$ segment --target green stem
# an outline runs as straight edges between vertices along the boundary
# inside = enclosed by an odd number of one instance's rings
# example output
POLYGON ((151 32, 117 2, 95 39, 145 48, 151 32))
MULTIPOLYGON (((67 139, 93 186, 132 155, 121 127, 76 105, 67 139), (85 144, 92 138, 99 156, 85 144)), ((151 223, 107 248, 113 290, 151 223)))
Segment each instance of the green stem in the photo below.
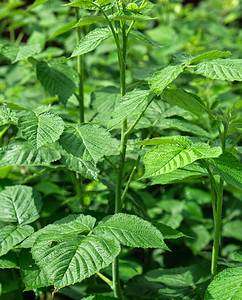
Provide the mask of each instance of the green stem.
POLYGON ((233 143, 231 147, 229 147, 230 151, 233 150, 233 149, 238 143, 241 139, 242 138, 242 134, 240 134, 233 143))
MULTIPOLYGON (((83 123, 84 123, 84 86, 83 61, 83 57, 84 56, 80 55, 78 56, 77 57, 77 68, 79 79, 79 93, 77 98, 79 102, 79 106, 80 122, 83 123)), ((81 39, 81 31, 80 27, 77 27, 77 43, 79 43, 81 39)), ((79 14, 79 10, 77 7, 75 10, 76 17, 76 21, 78 22, 80 18, 79 14)))
POLYGON ((72 172, 71 173, 72 179, 76 189, 77 197, 78 195, 78 200, 80 205, 80 209, 83 210, 84 206, 84 195, 82 187, 82 179, 81 174, 79 177, 79 174, 72 172))
POLYGON ((96 274, 105 282, 111 287, 112 290, 113 288, 113 284, 111 280, 104 275, 98 272, 96 274))

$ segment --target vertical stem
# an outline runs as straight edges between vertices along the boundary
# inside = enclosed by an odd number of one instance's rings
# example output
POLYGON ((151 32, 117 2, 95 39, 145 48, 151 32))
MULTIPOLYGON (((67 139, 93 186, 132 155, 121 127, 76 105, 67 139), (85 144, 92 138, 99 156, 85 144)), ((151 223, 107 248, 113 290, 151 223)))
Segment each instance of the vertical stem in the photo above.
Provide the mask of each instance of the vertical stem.
MULTIPOLYGON (((82 124, 84 121, 84 85, 83 66, 83 57, 84 56, 80 55, 78 56, 77 57, 77 68, 79 79, 79 89, 78 98, 77 96, 79 103, 80 121, 82 124)), ((81 31, 80 27, 77 27, 77 43, 79 43, 81 39, 81 31)), ((75 10, 76 18, 77 22, 78 22, 80 18, 79 14, 79 10, 77 7, 75 10)))
POLYGON ((82 186, 82 179, 81 175, 77 174, 78 173, 71 172, 71 176, 76 189, 77 197, 78 195, 78 200, 80 205, 80 209, 83 210, 84 206, 84 196, 82 186))

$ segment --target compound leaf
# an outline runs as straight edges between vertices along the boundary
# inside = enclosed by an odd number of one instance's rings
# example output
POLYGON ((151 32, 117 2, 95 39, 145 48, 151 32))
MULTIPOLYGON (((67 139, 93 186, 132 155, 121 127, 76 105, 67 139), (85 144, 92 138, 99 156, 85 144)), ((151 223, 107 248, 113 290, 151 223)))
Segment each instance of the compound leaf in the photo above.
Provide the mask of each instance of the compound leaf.
POLYGON ((100 43, 108 38, 112 35, 111 31, 107 28, 96 28, 90 32, 84 37, 83 37, 78 45, 77 45, 72 54, 71 57, 76 57, 74 56, 82 55, 89 52, 93 51, 100 43))
POLYGON ((105 236, 109 236, 121 243, 121 244, 132 247, 153 248, 161 248, 168 249, 163 240, 163 237, 160 231, 149 222, 138 217, 134 215, 130 215, 121 213, 119 213, 109 217, 108 217, 99 222, 98 226, 94 228, 93 232, 97 235, 105 236))
POLYGON ((31 223, 37 219, 38 219, 41 206, 41 201, 39 193, 32 188, 27 186, 16 185, 7 187, 2 191, 0 193, 0 205, 1 209, 0 214, 0 220, 4 222, 15 222, 20 225, 27 224, 31 223))
POLYGON ((215 59, 209 61, 198 64, 194 71, 196 73, 212 79, 216 79, 232 81, 241 81, 242 79, 242 60, 240 59, 215 59))
POLYGON ((58 140, 64 129, 64 123, 61 117, 60 117, 51 111, 47 111, 39 114, 32 112, 26 112, 19 118, 18 122, 18 126, 24 137, 36 147, 37 149, 44 145, 53 143, 58 140))

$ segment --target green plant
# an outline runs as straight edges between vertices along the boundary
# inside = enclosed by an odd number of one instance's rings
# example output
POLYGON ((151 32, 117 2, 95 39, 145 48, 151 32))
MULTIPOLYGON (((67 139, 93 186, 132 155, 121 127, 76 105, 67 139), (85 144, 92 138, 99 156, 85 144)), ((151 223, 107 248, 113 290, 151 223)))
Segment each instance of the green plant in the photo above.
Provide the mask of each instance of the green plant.
MULTIPOLYGON (((134 176, 138 177, 146 188, 159 184, 169 184, 200 179, 205 180, 210 187, 214 229, 213 246, 211 260, 211 283, 208 287, 209 275, 205 267, 200 277, 196 278, 202 266, 181 267, 165 270, 149 270, 141 281, 144 288, 159 291, 159 296, 168 298, 188 296, 192 299, 201 299, 205 293, 204 299, 226 299, 216 295, 220 278, 226 278, 226 270, 216 276, 218 263, 222 216, 223 195, 225 183, 240 190, 242 186, 241 173, 242 168, 236 156, 240 151, 237 146, 241 138, 241 101, 235 101, 232 107, 223 107, 209 89, 204 90, 203 85, 213 85, 214 80, 242 81, 242 59, 223 58, 231 55, 229 51, 215 50, 186 54, 177 53, 167 67, 153 66, 147 74, 139 74, 140 79, 130 78, 129 54, 132 50, 132 38, 162 49, 160 44, 138 30, 146 21, 157 22, 145 13, 154 6, 146 1, 120 2, 105 0, 75 0, 61 7, 64 18, 75 13, 75 19, 51 32, 53 38, 69 33, 73 25, 77 35, 77 44, 68 60, 64 57, 48 59, 48 53, 41 52, 40 35, 34 32, 31 40, 24 44, 14 40, 14 35, 11 31, 12 43, 2 43, 1 52, 3 58, 20 67, 24 65, 31 79, 33 70, 43 89, 52 96, 39 106, 22 104, 16 96, 17 101, 4 100, 0 113, 2 145, 0 152, 0 164, 7 175, 10 167, 17 166, 17 173, 0 193, 1 215, 1 262, 4 268, 20 268, 21 280, 18 289, 21 297, 22 281, 26 290, 35 290, 37 296, 42 294, 42 288, 54 285, 54 293, 64 287, 81 282, 95 274, 110 287, 116 299, 141 296, 133 293, 132 277, 123 292, 120 283, 120 260, 125 251, 132 251, 122 247, 156 248, 161 251, 169 250, 164 240, 186 237, 186 243, 195 255, 210 242, 209 220, 204 220, 199 206, 193 202, 179 203, 163 199, 158 206, 161 212, 166 211, 167 215, 161 221, 156 214, 155 197, 143 194, 140 186, 139 197, 132 194, 135 184, 134 176), (90 109, 85 93, 89 56, 86 62, 86 55, 112 36, 113 44, 107 44, 114 49, 111 64, 117 63, 115 79, 111 81, 108 76, 108 86, 91 87, 93 109, 90 109), (45 207, 46 213, 52 220, 43 222, 40 217, 41 197, 36 188, 48 200, 48 195, 57 194, 56 199, 70 211, 56 217, 45 207), (184 233, 177 229, 180 223, 168 214, 183 212, 184 218, 191 224, 193 232, 184 228, 184 233), (196 90, 185 86, 182 78, 196 78, 201 75, 205 77, 196 90), (175 291, 181 275, 189 272, 189 278, 182 288, 175 291), (205 244, 198 239, 194 241, 189 236, 203 231, 205 244), (60 192, 62 177, 69 186, 60 192), (88 206, 92 198, 91 191, 96 198, 91 210, 88 206), (160 129, 170 129, 169 134, 161 134, 160 129), (179 130, 196 136, 180 135, 179 130), (173 289, 166 287, 170 285, 169 277, 173 281, 173 289), (43 186, 35 182, 42 177, 43 186), (112 276, 107 268, 112 263, 112 276), (143 167, 140 161, 144 161, 145 171, 142 177, 143 167), (100 22, 105 26, 92 28, 95 23, 98 27, 100 22), (195 286, 194 291, 190 291, 191 284, 195 286), (52 182, 51 177, 55 177, 57 182, 52 182), (174 134, 171 129, 179 129, 174 134), (137 22, 139 28, 133 29, 137 22), (172 83, 176 80, 178 88, 172 83), (106 267, 104 273, 98 272, 106 267)), ((36 14, 41 17, 41 4, 51 1, 37 0, 29 9, 37 9, 36 14)), ((235 280, 241 280, 241 269, 233 265, 231 269, 235 280)), ((241 293, 239 283, 230 295, 238 297, 241 293)), ((99 292, 95 291, 80 293, 82 297, 99 292)), ((95 71, 101 77, 103 71, 96 67, 95 71)), ((4 8, 11 10, 11 0, 4 8)), ((104 60, 108 50, 104 48, 104 60)), ((147 260, 151 258, 147 249, 147 260)))

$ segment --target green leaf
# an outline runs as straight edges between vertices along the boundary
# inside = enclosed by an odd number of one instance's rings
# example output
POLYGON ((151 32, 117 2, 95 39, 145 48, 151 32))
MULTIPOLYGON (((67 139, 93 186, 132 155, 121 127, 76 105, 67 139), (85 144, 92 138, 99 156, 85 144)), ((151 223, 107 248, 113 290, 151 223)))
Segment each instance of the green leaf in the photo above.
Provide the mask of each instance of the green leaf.
POLYGON ((223 236, 236 239, 237 240, 242 241, 242 230, 241 232, 242 224, 242 220, 235 220, 228 222, 224 224, 223 229, 223 236))
POLYGON ((151 20, 155 19, 155 18, 144 15, 140 13, 128 11, 122 11, 114 15, 113 16, 111 19, 112 20, 118 21, 123 20, 138 21, 151 20))
POLYGON ((212 60, 198 64, 194 71, 196 74, 200 74, 204 76, 212 79, 216 79, 232 81, 241 81, 242 79, 242 59, 214 59, 216 60, 212 60))
POLYGON ((99 222, 98 226, 93 229, 93 233, 99 236, 109 236, 124 245, 132 247, 153 248, 161 248, 168 249, 163 240, 163 236, 160 231, 149 222, 138 217, 134 215, 130 215, 121 213, 119 213, 109 217, 107 217, 100 222, 99 222))
POLYGON ((0 269, 4 269, 19 268, 18 259, 16 253, 12 251, 9 251, 8 253, 3 256, 0 257, 0 269))
POLYGON ((178 169, 167 174, 164 174, 153 177, 151 182, 150 185, 163 184, 172 184, 178 182, 180 182, 187 179, 188 180, 195 178, 199 178, 203 176, 207 176, 207 172, 205 168, 203 168, 198 165, 190 164, 192 165, 187 165, 186 167, 178 169))
POLYGON ((189 64, 194 64, 203 62, 203 61, 217 58, 221 58, 222 57, 231 55, 231 52, 229 51, 225 51, 214 50, 206 52, 194 57, 190 60, 189 64))
POLYGON ((204 104, 200 98, 198 96, 188 92, 180 88, 181 89, 172 89, 168 88, 163 92, 163 96, 164 100, 175 105, 177 105, 182 108, 188 111, 193 113, 198 116, 200 116, 203 110, 207 110, 204 104))
POLYGON ((62 233, 44 234, 38 237, 38 238, 32 249, 32 255, 38 266, 43 269, 47 276, 53 283, 56 289, 81 281, 97 272, 101 269, 108 266, 119 253, 120 251, 120 246, 117 241, 106 238, 94 236, 83 236, 63 235, 62 233))
MULTIPOLYGON (((185 244, 191 249, 195 256, 197 253, 203 249, 209 244, 211 237, 210 233, 209 232, 204 225, 200 224, 194 224, 188 228, 188 235, 194 238, 186 238, 185 240, 185 244)), ((191 214, 190 211, 189 214, 191 214)))
POLYGON ((92 7, 93 5, 93 1, 91 0, 76 0, 72 1, 72 2, 65 5, 65 6, 80 7, 92 7))
POLYGON ((60 160, 61 156, 59 149, 53 145, 44 146, 38 149, 34 148, 32 145, 25 141, 17 141, 4 147, 0 148, 0 166, 46 166, 55 161, 60 160))
POLYGON ((184 66, 180 64, 178 65, 171 65, 155 73, 154 74, 150 80, 149 83, 151 87, 151 88, 155 93, 159 95, 165 88, 166 87, 182 73, 184 69, 184 66))
POLYGON ((5 125, 9 123, 11 123, 16 124, 17 122, 17 118, 15 113, 8 108, 4 106, 1 106, 0 109, 0 126, 5 125))
POLYGON ((51 1, 49 0, 35 0, 35 2, 29 7, 27 11, 28 11, 44 3, 48 1, 51 1))
POLYGON ((83 300, 114 300, 117 298, 106 296, 92 295, 94 296, 91 296, 83 298, 83 300))
POLYGON ((27 225, 22 225, 24 226, 17 227, 13 225, 9 225, 0 228, 0 256, 4 255, 5 254, 15 246, 25 239, 27 237, 34 232, 34 230, 31 226, 27 225))
POLYGON ((164 239, 176 239, 182 237, 186 237, 186 235, 185 234, 166 225, 162 223, 161 223, 156 222, 152 224, 161 232, 164 239))
POLYGON ((40 44, 38 44, 22 45, 18 46, 14 44, 6 44, 2 46, 1 51, 4 56, 11 60, 12 63, 14 63, 18 61, 27 59, 27 58, 31 57, 36 54, 39 54, 41 50, 40 44))
POLYGON ((69 153, 76 157, 89 161, 96 164, 112 147, 112 139, 110 133, 103 128, 97 125, 87 124, 81 124, 83 125, 78 125, 74 127, 72 126, 66 128, 63 133, 60 139, 60 143, 64 149, 69 153))
POLYGON ((111 116, 111 118, 109 122, 109 129, 113 129, 114 128, 118 125, 122 123, 122 121, 130 117, 136 116, 140 114, 144 109, 147 105, 149 96, 152 92, 151 91, 146 89, 139 88, 125 94, 118 102, 116 107, 111 116))
POLYGON ((242 251, 240 250, 241 251, 236 251, 234 254, 234 260, 241 262, 242 262, 242 251))
POLYGON ((82 55, 89 52, 93 51, 100 43, 108 38, 112 35, 111 31, 107 28, 96 28, 90 32, 84 37, 81 39, 79 43, 75 48, 71 56, 72 57, 79 56, 77 55, 82 55))
POLYGON ((188 165, 197 160, 206 158, 210 158, 219 156, 222 152, 221 147, 211 147, 207 144, 203 143, 197 143, 193 144, 190 140, 183 137, 182 143, 177 142, 180 141, 175 136, 173 141, 171 136, 171 138, 164 138, 154 139, 150 141, 158 145, 146 153, 144 160, 146 170, 143 178, 165 174, 188 165), (169 139, 172 141, 169 144, 169 139))
POLYGON ((95 224, 96 220, 96 219, 88 215, 81 215, 71 214, 57 221, 52 224, 48 225, 34 233, 25 240, 21 245, 22 248, 31 248, 34 244, 37 238, 42 235, 45 234, 51 234, 55 235, 55 233, 60 235, 63 234, 71 234, 76 235, 85 232, 90 232, 93 228, 95 224))
POLYGON ((215 276, 213 280, 209 285, 206 291, 205 295, 204 300, 238 300, 242 298, 242 284, 241 286, 242 278, 242 267, 238 267, 236 268, 228 268, 224 270, 215 276))
POLYGON ((0 193, 0 205, 1 209, 0 214, 0 220, 4 222, 15 222, 19 224, 19 225, 23 225, 28 224, 33 222, 39 218, 39 213, 42 205, 41 202, 40 194, 32 188, 27 186, 16 185, 7 187, 2 191, 0 193))
POLYGON ((83 160, 80 158, 76 157, 69 153, 68 153, 65 151, 62 155, 61 159, 61 163, 63 163, 68 169, 76 172, 81 174, 84 178, 88 178, 96 180, 98 175, 98 171, 99 171, 91 162, 83 160))
POLYGON ((216 172, 220 175, 225 182, 232 185, 238 187, 236 188, 242 189, 242 166, 237 158, 230 153, 226 152, 222 154, 217 158, 211 159, 209 159, 209 163, 214 167, 216 172))
POLYGON ((147 36, 139 31, 132 29, 130 33, 132 35, 140 40, 149 44, 156 47, 162 47, 162 44, 159 43, 151 39, 147 36))
POLYGON ((75 25, 74 27, 76 28, 77 27, 93 24, 99 22, 105 22, 107 21, 104 17, 100 16, 93 15, 89 15, 89 16, 82 17, 75 25))
POLYGON ((42 113, 26 112, 19 118, 18 123, 19 130, 20 130, 25 138, 34 145, 37 149, 45 145, 45 144, 49 144, 53 143, 58 140, 64 129, 64 123, 61 117, 60 117, 51 111, 47 111, 42 113))
POLYGON ((39 80, 45 89, 49 92, 51 96, 57 95, 60 101, 65 105, 70 97, 75 91, 77 87, 78 79, 78 74, 69 66, 65 63, 59 60, 53 60, 47 63, 43 61, 38 62, 36 71, 38 80, 39 80))
POLYGON ((49 38, 49 40, 54 38, 72 29, 73 27, 76 23, 76 21, 74 20, 68 23, 63 26, 62 26, 55 31, 54 32, 49 38))

